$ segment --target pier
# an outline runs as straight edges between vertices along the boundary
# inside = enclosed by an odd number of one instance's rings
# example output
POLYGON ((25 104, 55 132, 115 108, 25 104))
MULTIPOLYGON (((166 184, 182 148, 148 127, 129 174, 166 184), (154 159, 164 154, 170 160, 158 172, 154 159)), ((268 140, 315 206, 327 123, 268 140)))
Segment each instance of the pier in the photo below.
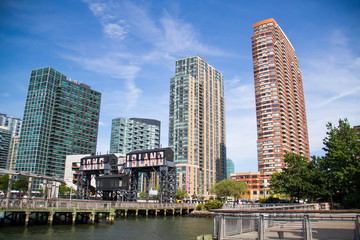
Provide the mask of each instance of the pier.
POLYGON ((28 226, 42 224, 70 224, 85 223, 94 224, 100 219, 104 219, 109 223, 113 223, 115 217, 136 217, 141 216, 145 217, 152 216, 171 216, 188 214, 194 210, 197 204, 195 203, 169 203, 147 202, 128 202, 106 201, 82 200, 56 199, 15 199, 17 200, 2 201, 0 212, 0 226, 9 225, 23 225, 28 226))

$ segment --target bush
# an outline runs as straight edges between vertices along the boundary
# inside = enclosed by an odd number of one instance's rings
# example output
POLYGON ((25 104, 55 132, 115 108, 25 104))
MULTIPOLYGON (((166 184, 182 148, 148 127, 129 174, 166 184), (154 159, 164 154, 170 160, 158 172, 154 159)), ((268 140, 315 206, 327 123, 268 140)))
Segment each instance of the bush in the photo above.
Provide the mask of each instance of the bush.
POLYGON ((222 208, 223 204, 221 201, 217 200, 213 201, 210 201, 206 202, 204 206, 206 210, 214 209, 218 209, 222 208))
POLYGON ((196 210, 204 210, 205 208, 204 204, 199 204, 196 206, 196 210))
POLYGON ((278 203, 281 201, 279 200, 281 199, 277 198, 270 196, 270 197, 258 200, 261 202, 259 203, 278 203))

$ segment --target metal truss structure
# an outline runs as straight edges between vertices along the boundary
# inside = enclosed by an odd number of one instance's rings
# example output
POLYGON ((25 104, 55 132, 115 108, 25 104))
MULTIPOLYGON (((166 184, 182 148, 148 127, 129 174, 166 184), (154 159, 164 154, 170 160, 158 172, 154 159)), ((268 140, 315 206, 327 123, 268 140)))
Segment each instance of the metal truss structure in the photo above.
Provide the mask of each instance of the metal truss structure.
POLYGON ((86 157, 81 159, 81 164, 78 173, 78 179, 77 194, 78 198, 89 199, 92 192, 96 193, 101 196, 103 200, 137 201, 137 197, 139 186, 139 177, 142 173, 145 179, 145 185, 146 199, 149 200, 149 187, 152 173, 159 177, 159 185, 158 196, 160 202, 168 202, 175 201, 176 187, 176 168, 173 159, 173 151, 169 148, 130 152, 127 155, 125 164, 118 164, 118 158, 113 154, 86 157), (96 188, 92 188, 91 181, 94 177, 96 181, 96 188))
POLYGON ((149 188, 151 176, 151 172, 155 172, 157 177, 159 175, 159 185, 158 196, 160 202, 168 202, 175 201, 176 187, 176 168, 174 164, 169 163, 168 165, 153 167, 145 168, 141 167, 133 168, 126 168, 126 172, 130 175, 130 181, 128 193, 125 197, 126 201, 136 201, 137 199, 138 188, 139 184, 138 180, 141 173, 145 176, 145 184, 146 200, 149 200, 149 188))

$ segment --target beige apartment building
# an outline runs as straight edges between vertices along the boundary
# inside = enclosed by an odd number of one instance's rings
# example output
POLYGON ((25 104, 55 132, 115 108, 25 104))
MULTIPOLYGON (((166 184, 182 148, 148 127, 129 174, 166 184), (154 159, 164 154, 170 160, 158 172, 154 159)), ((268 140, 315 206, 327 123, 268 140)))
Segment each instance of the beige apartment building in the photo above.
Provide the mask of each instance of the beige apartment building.
POLYGON ((222 74, 207 63, 205 59, 197 55, 176 60, 175 76, 171 78, 170 97, 169 138, 169 146, 174 150, 174 158, 177 169, 177 178, 178 188, 185 190, 190 195, 205 196, 210 194, 209 190, 216 182, 226 178, 225 115, 223 78, 222 74))

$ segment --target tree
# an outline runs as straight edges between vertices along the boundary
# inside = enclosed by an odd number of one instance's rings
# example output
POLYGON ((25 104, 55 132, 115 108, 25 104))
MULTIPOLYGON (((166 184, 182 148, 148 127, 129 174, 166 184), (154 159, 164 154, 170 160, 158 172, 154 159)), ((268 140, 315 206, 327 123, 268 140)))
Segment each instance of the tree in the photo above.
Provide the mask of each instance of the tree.
POLYGON ((315 157, 311 162, 307 158, 301 155, 293 153, 289 153, 285 155, 284 160, 287 166, 280 172, 276 172, 272 175, 270 187, 274 192, 278 193, 282 193, 290 197, 299 201, 301 199, 314 199, 327 194, 324 189, 325 181, 322 174, 319 169, 317 160, 315 157))
POLYGON ((181 189, 177 189, 176 192, 175 198, 181 200, 188 197, 189 196, 186 191, 185 191, 181 189))
POLYGON ((141 198, 145 199, 146 197, 146 192, 140 192, 139 194, 140 198, 141 198))
POLYGON ((3 190, 1 191, 6 192, 8 187, 9 176, 10 175, 6 174, 0 177, 0 190, 3 190))
POLYGON ((66 195, 70 195, 70 189, 71 191, 70 187, 67 186, 63 184, 59 186, 59 194, 61 197, 65 197, 66 195))
POLYGON ((323 139, 325 156, 319 160, 321 169, 326 175, 329 184, 328 187, 333 197, 334 201, 348 208, 360 208, 360 143, 358 138, 357 138, 355 129, 351 127, 347 119, 341 120, 340 118, 338 127, 334 127, 331 122, 327 124, 327 136, 323 139))
POLYGON ((222 197, 231 196, 235 198, 235 200, 241 197, 241 193, 245 193, 247 191, 247 187, 246 183, 242 182, 238 182, 227 179, 225 179, 217 183, 212 187, 211 192, 215 193, 218 197, 222 197))
POLYGON ((22 176, 20 175, 17 181, 14 183, 13 188, 14 190, 18 190, 21 193, 25 193, 28 189, 28 183, 29 185, 28 177, 22 176))
POLYGON ((193 198, 191 199, 197 199, 199 197, 195 194, 194 193, 191 197, 193 198))

